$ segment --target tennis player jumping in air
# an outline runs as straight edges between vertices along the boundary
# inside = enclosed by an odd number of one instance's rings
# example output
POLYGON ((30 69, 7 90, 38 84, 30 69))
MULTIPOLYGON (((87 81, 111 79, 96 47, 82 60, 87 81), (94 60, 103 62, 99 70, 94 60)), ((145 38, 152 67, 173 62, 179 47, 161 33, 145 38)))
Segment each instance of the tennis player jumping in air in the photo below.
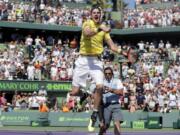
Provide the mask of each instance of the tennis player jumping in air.
POLYGON ((110 36, 110 31, 111 31, 110 27, 109 27, 102 23, 102 12, 101 8, 97 7, 92 7, 91 12, 91 19, 87 20, 83 23, 82 29, 82 33, 80 43, 80 54, 78 58, 75 62, 75 67, 73 75, 72 86, 72 90, 70 91, 70 95, 75 96, 79 96, 83 97, 83 93, 79 90, 83 87, 86 87, 86 81, 89 75, 91 76, 96 85, 96 88, 94 96, 94 108, 91 117, 92 126, 94 126, 98 116, 101 115, 99 112, 102 99, 103 85, 104 76, 103 71, 103 63, 99 58, 103 51, 103 45, 104 41, 105 41, 111 50, 119 54, 122 53, 121 49, 113 42, 110 36))

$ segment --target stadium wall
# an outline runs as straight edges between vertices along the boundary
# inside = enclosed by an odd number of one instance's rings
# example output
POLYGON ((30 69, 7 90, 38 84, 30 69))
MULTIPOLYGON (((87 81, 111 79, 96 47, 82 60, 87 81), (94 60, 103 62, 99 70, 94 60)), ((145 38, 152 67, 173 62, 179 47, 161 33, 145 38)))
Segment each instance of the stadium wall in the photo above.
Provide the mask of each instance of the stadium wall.
MULTIPOLYGON (((28 126, 32 126, 32 123, 36 122, 41 121, 44 119, 48 119, 49 123, 49 126, 53 126, 70 127, 86 127, 88 124, 91 113, 82 112, 74 113, 68 112, 70 113, 54 112, 46 113, 34 112, 26 111, 23 111, 19 112, 2 112, 0 116, 0 122, 1 122, 3 126, 23 126, 21 125, 28 126)), ((124 122, 122 123, 122 127, 124 128, 128 128, 132 127, 132 123, 136 123, 136 128, 140 127, 138 128, 146 127, 141 125, 141 122, 147 123, 148 119, 151 118, 162 117, 162 122, 161 124, 163 128, 171 128, 173 127, 173 123, 177 121, 178 118, 180 118, 180 113, 179 111, 175 111, 170 113, 162 114, 164 113, 146 112, 141 112, 143 111, 132 113, 124 110, 122 111, 124 118, 124 122), (137 125, 138 123, 139 125, 138 127, 137 125)), ((148 122, 150 123, 148 124, 152 124, 156 122, 157 121, 152 120, 148 122)))
MULTIPOLYGON (((26 22, 21 23, 1 21, 0 24, 0 28, 9 28, 22 29, 35 30, 39 30, 56 31, 60 31, 65 32, 65 31, 70 33, 73 32, 81 32, 81 27, 73 26, 55 25, 42 24, 24 23, 26 22)), ((161 33, 173 33, 180 32, 180 26, 175 26, 177 27, 168 26, 170 27, 158 27, 151 29, 140 28, 132 29, 112 29, 111 34, 114 35, 120 35, 118 36, 127 35, 134 35, 138 34, 142 35, 144 34, 161 33)))

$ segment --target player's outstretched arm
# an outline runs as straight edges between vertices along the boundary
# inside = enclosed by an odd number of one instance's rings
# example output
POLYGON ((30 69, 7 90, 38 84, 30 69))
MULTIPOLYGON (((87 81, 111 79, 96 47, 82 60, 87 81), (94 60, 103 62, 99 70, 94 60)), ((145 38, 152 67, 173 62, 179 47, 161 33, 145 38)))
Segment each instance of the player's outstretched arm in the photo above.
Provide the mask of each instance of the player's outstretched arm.
POLYGON ((123 53, 122 52, 121 48, 120 48, 113 42, 111 38, 107 40, 106 41, 106 42, 109 46, 112 51, 117 53, 119 54, 123 53))

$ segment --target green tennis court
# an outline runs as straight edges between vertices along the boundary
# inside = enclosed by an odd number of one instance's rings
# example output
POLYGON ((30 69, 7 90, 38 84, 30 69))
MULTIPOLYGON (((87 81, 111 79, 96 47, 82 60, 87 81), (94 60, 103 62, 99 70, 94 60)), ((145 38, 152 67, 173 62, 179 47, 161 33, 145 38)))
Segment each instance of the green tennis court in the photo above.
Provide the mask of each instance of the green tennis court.
MULTIPOLYGON (((95 132, 88 132, 86 128, 76 127, 37 127, 19 126, 9 126, 5 127, 1 127, 0 130, 0 135, 97 135, 98 131, 98 129, 97 128, 95 132)), ((161 129, 148 129, 138 130, 127 128, 122 128, 122 135, 178 135, 180 134, 180 130, 176 129, 167 128, 161 129)), ((113 129, 110 129, 107 133, 107 135, 113 135, 113 129)))

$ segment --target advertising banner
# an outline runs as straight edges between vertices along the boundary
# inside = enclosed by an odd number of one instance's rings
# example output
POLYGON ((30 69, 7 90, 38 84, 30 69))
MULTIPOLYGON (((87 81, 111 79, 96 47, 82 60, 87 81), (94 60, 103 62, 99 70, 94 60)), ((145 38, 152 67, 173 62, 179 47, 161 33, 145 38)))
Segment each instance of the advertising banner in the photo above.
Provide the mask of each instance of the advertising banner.
MULTIPOLYGON (((24 111, 20 111, 18 112, 2 112, 0 116, 0 123, 5 126, 15 126, 17 125, 32 126, 32 122, 35 122, 45 120, 49 122, 49 126, 53 126, 76 127, 87 127, 91 114, 91 112, 87 113, 88 112, 75 112, 77 113, 71 112, 66 113, 60 112, 51 112, 47 114, 43 114, 37 111, 38 112, 24 111)), ((177 122, 178 114, 179 116, 178 112, 170 112, 172 121, 169 121, 169 115, 164 115, 163 113, 160 117, 158 113, 153 113, 153 116, 151 116, 150 117, 151 113, 147 114, 150 115, 146 119, 142 120, 141 113, 139 112, 131 113, 126 111, 122 111, 124 119, 123 124, 122 122, 121 127, 125 128, 129 128, 140 129, 146 128, 145 123, 146 121, 147 123, 147 128, 160 128, 164 127, 168 128, 173 126, 173 122, 177 122)), ((96 126, 98 126, 98 122, 97 121, 96 126)), ((113 126, 113 123, 111 123, 111 126, 113 126)))
POLYGON ((13 81, 9 80, 0 80, 0 91, 13 91, 17 90, 18 91, 35 91, 39 90, 41 86, 45 86, 45 89, 48 91, 67 91, 71 89, 71 82, 67 81, 69 82, 65 82, 51 81, 22 81, 18 80, 14 81, 13 79, 13 81))

